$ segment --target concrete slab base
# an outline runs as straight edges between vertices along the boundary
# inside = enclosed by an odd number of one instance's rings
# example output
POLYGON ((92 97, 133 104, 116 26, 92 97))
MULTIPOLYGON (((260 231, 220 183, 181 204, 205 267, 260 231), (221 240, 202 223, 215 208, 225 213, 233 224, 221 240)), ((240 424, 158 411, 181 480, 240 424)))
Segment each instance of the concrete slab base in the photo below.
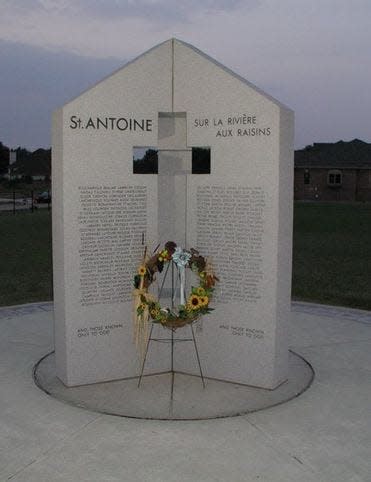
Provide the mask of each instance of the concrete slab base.
MULTIPOLYGON (((200 421, 146 420, 110 416, 79 408, 51 397, 37 387, 31 377, 35 362, 54 348, 52 303, 42 303, 0 308, 0 480, 15 482, 224 482, 369 482, 371 470, 370 446, 371 442, 370 404, 371 396, 371 312, 294 302, 289 323, 289 343, 293 350, 303 356, 314 366, 316 374, 311 388, 297 398, 269 409, 234 417, 200 421)), ((175 397, 179 396, 179 381, 176 377, 175 397)), ((148 389, 148 380, 144 379, 142 389, 148 389)), ((202 390, 200 381, 196 379, 197 390, 202 390)))
POLYGON ((171 373, 144 376, 138 389, 138 378, 134 378, 69 388, 64 385, 56 376, 55 359, 53 352, 39 360, 34 369, 34 378, 36 385, 53 397, 76 406, 101 413, 125 417, 160 420, 197 420, 228 417, 254 412, 283 403, 296 397, 305 391, 313 381, 314 371, 309 363, 294 352, 290 352, 289 361, 289 379, 274 390, 269 390, 206 378, 206 388, 203 387, 200 377, 175 372, 173 397, 171 400, 171 373))

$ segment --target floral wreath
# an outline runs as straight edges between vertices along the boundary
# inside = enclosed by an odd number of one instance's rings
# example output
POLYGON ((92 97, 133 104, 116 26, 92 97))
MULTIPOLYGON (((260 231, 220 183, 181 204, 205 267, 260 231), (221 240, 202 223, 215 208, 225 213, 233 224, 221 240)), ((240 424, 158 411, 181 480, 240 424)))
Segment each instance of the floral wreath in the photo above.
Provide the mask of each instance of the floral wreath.
POLYGON ((210 261, 202 256, 194 249, 187 250, 177 247, 176 243, 170 241, 165 244, 164 249, 156 249, 153 255, 148 258, 146 248, 142 262, 134 277, 134 318, 136 329, 136 341, 143 336, 143 326, 150 322, 158 323, 167 328, 174 329, 181 327, 193 322, 201 316, 214 310, 210 306, 215 284, 219 280, 215 275, 210 261), (155 280, 155 272, 162 272, 165 265, 172 261, 178 267, 180 281, 180 304, 175 308, 162 307, 158 299, 148 292, 149 287, 155 280), (185 282, 185 268, 189 268, 197 275, 198 284, 192 287, 191 292, 186 299, 184 290, 185 282))

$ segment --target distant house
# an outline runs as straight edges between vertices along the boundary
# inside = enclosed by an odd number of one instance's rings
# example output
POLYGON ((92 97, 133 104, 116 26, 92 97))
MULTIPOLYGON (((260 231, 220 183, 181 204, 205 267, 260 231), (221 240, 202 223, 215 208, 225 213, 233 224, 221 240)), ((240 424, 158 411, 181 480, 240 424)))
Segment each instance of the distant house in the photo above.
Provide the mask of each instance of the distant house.
POLYGON ((294 200, 329 201, 371 201, 371 144, 355 139, 349 142, 340 141, 336 143, 317 143, 295 152, 294 200))

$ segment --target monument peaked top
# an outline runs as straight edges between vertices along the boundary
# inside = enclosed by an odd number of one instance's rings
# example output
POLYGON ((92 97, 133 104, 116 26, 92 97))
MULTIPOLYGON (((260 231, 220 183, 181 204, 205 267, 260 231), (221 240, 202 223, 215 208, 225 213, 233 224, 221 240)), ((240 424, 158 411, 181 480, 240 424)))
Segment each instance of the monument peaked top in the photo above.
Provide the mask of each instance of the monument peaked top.
POLYGON ((250 88, 267 99, 275 104, 279 107, 291 111, 291 109, 264 91, 218 61, 191 44, 179 39, 173 37, 154 46, 131 60, 82 92, 68 101, 65 105, 67 105, 97 86, 125 69, 134 63, 153 53, 157 50, 164 47, 165 45, 169 45, 169 53, 174 59, 175 51, 177 45, 185 47, 191 50, 203 58, 207 61, 212 63, 250 88))

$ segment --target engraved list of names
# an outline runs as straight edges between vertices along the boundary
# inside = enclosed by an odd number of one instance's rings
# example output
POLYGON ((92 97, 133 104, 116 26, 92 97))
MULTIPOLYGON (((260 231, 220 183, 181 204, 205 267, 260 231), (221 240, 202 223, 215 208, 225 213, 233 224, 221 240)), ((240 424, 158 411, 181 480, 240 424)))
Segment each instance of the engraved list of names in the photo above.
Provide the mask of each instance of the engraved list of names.
POLYGON ((261 298, 260 285, 262 278, 262 250, 264 223, 265 195, 261 188, 217 186, 203 186, 197 188, 197 245, 201 252, 207 252, 215 265, 220 282, 220 287, 217 291, 215 297, 219 302, 240 301, 255 302, 261 298))
POLYGON ((80 198, 80 212, 78 216, 80 240, 79 252, 80 260, 80 301, 83 306, 127 301, 131 300, 132 284, 132 274, 135 270, 135 264, 142 254, 142 237, 146 231, 147 217, 147 194, 145 186, 81 186, 79 190, 80 198))

